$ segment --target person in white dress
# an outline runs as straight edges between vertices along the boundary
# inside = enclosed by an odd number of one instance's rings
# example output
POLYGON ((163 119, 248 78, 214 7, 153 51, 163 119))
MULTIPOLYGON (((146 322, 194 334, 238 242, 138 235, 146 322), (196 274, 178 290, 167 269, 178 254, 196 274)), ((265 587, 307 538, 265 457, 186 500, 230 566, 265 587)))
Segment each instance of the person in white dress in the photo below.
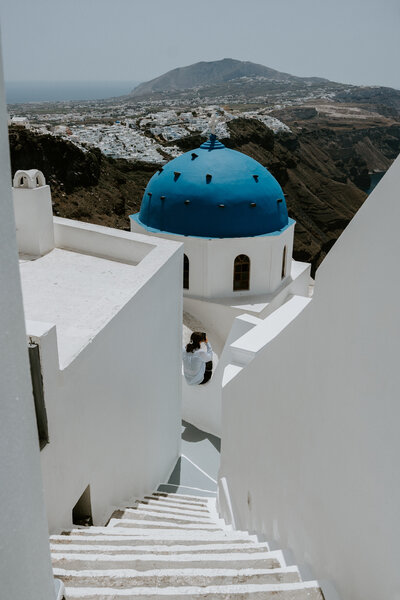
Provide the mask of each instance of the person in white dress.
POLYGON ((206 333, 202 332, 193 332, 191 335, 190 342, 183 349, 182 355, 184 375, 186 380, 189 385, 199 385, 207 383, 210 379, 212 375, 212 360, 213 352, 210 344, 207 338, 206 333))

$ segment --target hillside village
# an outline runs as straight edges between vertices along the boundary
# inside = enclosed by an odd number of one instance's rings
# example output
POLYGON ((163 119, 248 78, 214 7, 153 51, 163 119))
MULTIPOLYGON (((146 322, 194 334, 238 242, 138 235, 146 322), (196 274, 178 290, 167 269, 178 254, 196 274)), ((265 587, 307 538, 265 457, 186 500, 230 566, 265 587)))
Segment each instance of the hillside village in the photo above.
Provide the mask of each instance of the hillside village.
MULTIPOLYGON (((267 115, 265 109, 249 111, 226 111, 218 105, 198 106, 196 111, 182 111, 170 109, 162 109, 155 112, 136 111, 117 104, 109 106, 107 111, 91 110, 90 106, 84 106, 80 111, 79 106, 72 112, 61 112, 43 113, 24 111, 24 117, 13 115, 10 119, 10 125, 26 127, 37 133, 55 135, 72 142, 84 151, 89 147, 97 147, 107 156, 135 161, 153 162, 163 164, 169 159, 177 156, 183 151, 170 143, 195 133, 206 135, 211 114, 216 113, 220 117, 216 132, 222 139, 230 136, 226 123, 235 118, 254 118, 265 124, 275 132, 282 131, 290 132, 290 128, 277 118, 267 115), (115 114, 116 120, 110 125, 110 114, 115 114)), ((10 110, 10 116, 15 111, 21 113, 20 107, 10 110)))

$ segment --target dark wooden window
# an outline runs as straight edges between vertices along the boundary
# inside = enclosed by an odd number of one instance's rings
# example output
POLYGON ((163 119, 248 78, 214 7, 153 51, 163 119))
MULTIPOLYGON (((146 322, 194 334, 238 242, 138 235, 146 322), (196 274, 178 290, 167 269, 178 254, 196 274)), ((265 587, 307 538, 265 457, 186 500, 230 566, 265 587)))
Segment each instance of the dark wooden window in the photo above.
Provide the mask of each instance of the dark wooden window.
POLYGON ((39 346, 33 343, 29 343, 28 346, 31 375, 33 395, 36 417, 37 426, 40 449, 41 451, 49 442, 49 438, 47 416, 44 397, 44 392, 40 357, 39 346))
POLYGON ((186 254, 184 254, 183 261, 183 288, 185 289, 189 289, 189 260, 186 254))
POLYGON ((233 287, 233 291, 249 290, 250 286, 250 260, 248 256, 241 254, 235 258, 234 264, 233 287))
POLYGON ((282 261, 281 278, 283 279, 286 275, 286 261, 287 247, 285 246, 283 250, 282 261))

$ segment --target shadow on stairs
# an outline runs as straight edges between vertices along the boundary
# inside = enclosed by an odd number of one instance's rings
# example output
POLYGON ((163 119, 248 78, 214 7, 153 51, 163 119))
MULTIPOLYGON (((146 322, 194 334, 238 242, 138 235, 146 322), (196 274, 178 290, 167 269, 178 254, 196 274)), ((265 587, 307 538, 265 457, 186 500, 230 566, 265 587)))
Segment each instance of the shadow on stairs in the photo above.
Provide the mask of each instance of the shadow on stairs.
POLYGON ((162 492, 204 496, 215 496, 217 489, 217 481, 220 459, 220 449, 221 443, 219 438, 213 435, 202 431, 186 421, 183 421, 181 438, 182 442, 181 455, 176 464, 167 482, 159 486, 158 491, 162 492))

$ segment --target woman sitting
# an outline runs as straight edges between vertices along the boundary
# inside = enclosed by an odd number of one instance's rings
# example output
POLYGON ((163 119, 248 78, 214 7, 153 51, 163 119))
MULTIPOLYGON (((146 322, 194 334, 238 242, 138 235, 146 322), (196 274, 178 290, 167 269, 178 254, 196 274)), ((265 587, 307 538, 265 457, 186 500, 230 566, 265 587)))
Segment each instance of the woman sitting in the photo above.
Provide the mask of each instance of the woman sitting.
POLYGON ((212 361, 213 351, 207 339, 206 333, 200 332, 193 332, 191 335, 190 341, 182 351, 184 375, 187 382, 190 385, 204 384, 210 380, 212 373, 212 361))

